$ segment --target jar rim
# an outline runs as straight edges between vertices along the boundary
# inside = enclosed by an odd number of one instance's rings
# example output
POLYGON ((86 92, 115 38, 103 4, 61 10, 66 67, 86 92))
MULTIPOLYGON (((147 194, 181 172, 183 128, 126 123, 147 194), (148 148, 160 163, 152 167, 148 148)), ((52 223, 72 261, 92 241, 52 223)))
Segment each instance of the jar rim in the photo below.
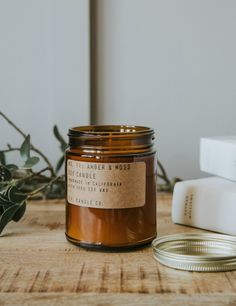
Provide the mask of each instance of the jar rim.
POLYGON ((154 130, 152 128, 144 126, 128 125, 88 125, 86 126, 79 126, 71 128, 69 130, 68 136, 100 136, 116 137, 129 136, 148 135, 154 134, 154 130))

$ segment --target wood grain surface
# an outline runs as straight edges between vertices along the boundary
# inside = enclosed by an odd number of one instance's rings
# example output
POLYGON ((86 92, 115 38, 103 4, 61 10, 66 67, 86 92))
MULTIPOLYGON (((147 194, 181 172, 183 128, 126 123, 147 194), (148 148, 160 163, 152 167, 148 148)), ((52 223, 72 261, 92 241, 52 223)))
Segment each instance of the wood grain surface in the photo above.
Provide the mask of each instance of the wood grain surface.
MULTIPOLYGON (((107 253, 95 251, 86 251, 75 246, 66 241, 64 234, 64 203, 60 201, 51 201, 49 202, 32 202, 28 204, 27 211, 22 221, 18 223, 12 223, 0 239, 0 305, 148 305, 236 305, 236 272, 206 273, 188 272, 171 269, 161 265, 153 259, 151 246, 138 251, 122 253, 107 253)), ((172 224, 171 219, 171 196, 162 193, 158 198, 158 234, 162 235, 180 232, 198 231, 192 228, 172 224)))

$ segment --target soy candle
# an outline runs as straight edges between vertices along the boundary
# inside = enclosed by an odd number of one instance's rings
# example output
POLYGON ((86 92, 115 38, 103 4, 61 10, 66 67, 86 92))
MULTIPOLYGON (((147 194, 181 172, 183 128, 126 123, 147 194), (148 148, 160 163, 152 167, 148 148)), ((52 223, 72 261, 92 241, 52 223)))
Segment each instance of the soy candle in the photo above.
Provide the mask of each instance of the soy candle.
POLYGON ((86 126, 76 127, 69 130, 69 146, 66 152, 66 181, 67 185, 66 206, 66 236, 69 241, 77 245, 88 248, 115 249, 133 248, 142 246, 151 242, 156 237, 156 162, 154 146, 154 131, 150 128, 141 126, 105 125, 103 126, 86 126))

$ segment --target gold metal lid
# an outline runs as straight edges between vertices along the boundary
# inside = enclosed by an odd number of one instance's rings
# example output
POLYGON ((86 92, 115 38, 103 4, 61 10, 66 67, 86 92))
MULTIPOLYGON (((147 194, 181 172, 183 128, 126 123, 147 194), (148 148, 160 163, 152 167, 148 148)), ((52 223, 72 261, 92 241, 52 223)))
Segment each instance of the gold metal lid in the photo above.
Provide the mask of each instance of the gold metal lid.
POLYGON ((172 268, 191 271, 214 272, 236 270, 236 237, 227 235, 204 233, 185 233, 179 234, 165 236, 155 239, 152 244, 155 259, 162 264, 172 268))

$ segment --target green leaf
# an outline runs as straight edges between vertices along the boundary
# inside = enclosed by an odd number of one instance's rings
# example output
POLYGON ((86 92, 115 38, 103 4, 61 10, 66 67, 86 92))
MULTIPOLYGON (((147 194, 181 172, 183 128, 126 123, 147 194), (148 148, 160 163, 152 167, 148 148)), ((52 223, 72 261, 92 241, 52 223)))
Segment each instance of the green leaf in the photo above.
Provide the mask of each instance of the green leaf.
POLYGON ((19 206, 20 205, 16 204, 11 206, 5 210, 4 211, 1 216, 0 219, 0 234, 1 234, 6 225, 11 221, 14 215, 19 208, 19 206))
POLYGON ((11 173, 5 166, 1 165, 0 165, 0 182, 6 181, 10 181, 12 177, 11 173))
POLYGON ((6 195, 2 194, 0 194, 0 206, 5 206, 3 207, 10 205, 11 205, 10 201, 6 195))
POLYGON ((25 139, 21 146, 20 151, 21 158, 26 162, 29 159, 30 155, 30 135, 28 135, 25 139))
POLYGON ((64 162, 64 156, 62 156, 58 161, 55 169, 56 171, 57 174, 58 172, 61 168, 64 162))
POLYGON ((0 181, 0 192, 4 191, 6 188, 6 184, 5 183, 0 181))
POLYGON ((19 205, 19 207, 15 213, 12 218, 13 221, 17 222, 22 218, 25 213, 26 209, 26 202, 24 201, 23 203, 19 205))
POLYGON ((5 193, 5 198, 6 196, 8 200, 14 204, 21 204, 23 200, 24 201, 27 197, 27 194, 22 193, 16 186, 10 186, 5 193))
POLYGON ((3 210, 4 211, 8 208, 13 205, 16 205, 9 201, 5 203, 0 203, 0 206, 3 210))
POLYGON ((54 125, 53 130, 55 136, 60 143, 60 147, 63 153, 64 153, 65 150, 67 146, 67 143, 66 142, 59 132, 57 125, 54 125))
POLYGON ((6 165, 6 160, 5 153, 0 151, 0 162, 2 165, 6 165))
POLYGON ((26 161, 24 166, 22 167, 27 168, 31 168, 35 165, 40 161, 39 157, 33 156, 34 157, 29 157, 27 161, 26 161))
POLYGON ((12 172, 12 171, 16 171, 18 168, 18 166, 14 164, 9 164, 5 166, 8 170, 12 172))

